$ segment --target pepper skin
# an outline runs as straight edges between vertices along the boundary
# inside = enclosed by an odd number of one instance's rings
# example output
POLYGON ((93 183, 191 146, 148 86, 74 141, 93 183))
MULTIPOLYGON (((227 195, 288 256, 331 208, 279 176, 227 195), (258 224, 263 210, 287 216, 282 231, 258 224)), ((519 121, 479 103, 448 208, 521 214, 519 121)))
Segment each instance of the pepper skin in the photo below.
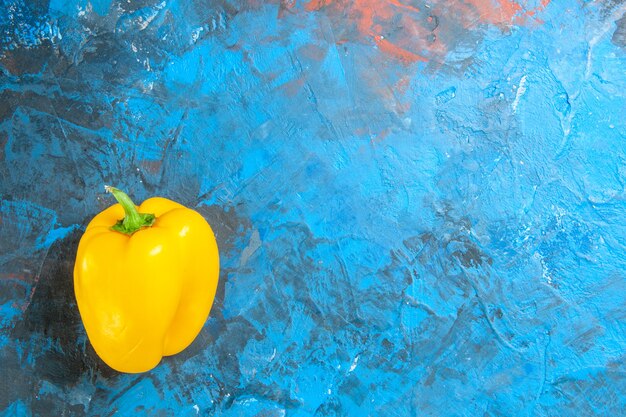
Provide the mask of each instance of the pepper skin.
POLYGON ((90 342, 101 359, 115 370, 130 373, 145 372, 157 366, 162 357, 179 353, 192 343, 205 323, 213 303, 219 276, 219 260, 218 249, 212 229, 200 214, 177 203, 161 197, 150 198, 136 208, 127 195, 116 189, 107 187, 122 204, 115 204, 97 215, 89 224, 79 243, 74 271, 74 282, 76 301, 90 342))

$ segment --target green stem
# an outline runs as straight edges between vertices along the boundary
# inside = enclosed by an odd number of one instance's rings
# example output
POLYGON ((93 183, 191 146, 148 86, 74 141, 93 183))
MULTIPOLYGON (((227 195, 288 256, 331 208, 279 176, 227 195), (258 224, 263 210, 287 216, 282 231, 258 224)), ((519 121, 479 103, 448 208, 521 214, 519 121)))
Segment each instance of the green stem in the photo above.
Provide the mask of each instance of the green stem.
POLYGON ((131 235, 142 228, 152 226, 155 220, 155 215, 147 213, 139 213, 135 205, 127 194, 116 188, 109 186, 105 186, 105 190, 113 195, 118 202, 123 208, 125 212, 125 217, 112 226, 110 229, 124 234, 131 235))

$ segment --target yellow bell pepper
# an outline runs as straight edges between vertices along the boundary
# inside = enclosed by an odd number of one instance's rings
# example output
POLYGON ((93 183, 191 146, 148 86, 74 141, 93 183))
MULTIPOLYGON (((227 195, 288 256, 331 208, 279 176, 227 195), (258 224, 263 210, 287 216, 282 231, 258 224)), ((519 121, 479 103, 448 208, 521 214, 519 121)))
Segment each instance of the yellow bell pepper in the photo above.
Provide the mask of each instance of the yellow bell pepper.
POLYGON ((89 224, 79 243, 74 270, 74 287, 78 308, 89 339, 97 354, 111 367, 121 372, 136 373, 147 371, 157 366, 163 356, 178 354, 192 343, 205 323, 213 303, 219 277, 219 260, 218 249, 212 229, 200 214, 173 201, 159 197, 150 198, 137 207, 125 193, 112 187, 104 187, 120 202, 99 213, 89 224))

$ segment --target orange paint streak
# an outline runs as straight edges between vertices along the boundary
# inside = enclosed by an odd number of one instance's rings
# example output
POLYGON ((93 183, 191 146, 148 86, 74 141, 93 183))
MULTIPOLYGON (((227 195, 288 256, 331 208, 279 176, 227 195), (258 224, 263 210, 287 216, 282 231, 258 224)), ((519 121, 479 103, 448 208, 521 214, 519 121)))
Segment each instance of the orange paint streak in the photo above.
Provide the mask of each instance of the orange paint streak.
POLYGON ((539 5, 531 10, 525 9, 525 1, 518 0, 434 0, 432 9, 422 10, 410 4, 413 0, 309 0, 303 7, 308 11, 318 11, 323 9, 336 25, 342 30, 344 35, 356 32, 359 38, 342 38, 336 42, 340 44, 349 41, 364 41, 373 40, 380 51, 406 63, 423 62, 431 59, 436 63, 444 60, 450 46, 445 41, 447 34, 439 32, 446 27, 462 27, 468 30, 476 25, 487 24, 505 27, 524 24, 530 19, 541 22, 537 14, 548 6, 552 0, 540 0, 539 5), (447 25, 439 26, 434 22, 433 15, 445 21, 447 25))
POLYGON ((388 14, 384 9, 380 10, 380 6, 385 4, 383 2, 374 0, 358 0, 354 2, 355 9, 352 14, 357 20, 357 28, 361 34, 369 34, 372 32, 374 24, 374 17, 375 15, 382 19, 388 18, 388 14))
POLYGON ((380 50, 406 63, 412 63, 420 61, 427 62, 427 58, 409 51, 400 47, 395 44, 390 42, 378 34, 374 39, 380 50))
POLYGON ((312 0, 307 3, 304 6, 307 11, 315 11, 319 10, 328 5, 332 4, 333 0, 312 0))
POLYGON ((403 16, 406 12, 419 13, 420 9, 402 3, 398 0, 355 0, 348 7, 333 0, 312 0, 304 5, 306 10, 313 11, 332 6, 334 12, 342 13, 344 6, 347 12, 347 23, 355 24, 358 33, 374 40, 380 50, 406 63, 411 63, 419 61, 428 61, 425 57, 411 50, 416 46, 421 52, 420 37, 413 37, 404 40, 401 44, 393 40, 386 39, 383 35, 388 22, 397 17, 402 16, 402 21, 407 20, 408 25, 419 30, 413 30, 408 35, 416 35, 421 27, 412 20, 403 16))
POLYGON ((468 4, 478 15, 477 22, 499 25, 523 24, 529 16, 531 17, 543 10, 550 4, 551 0, 542 0, 539 6, 526 12, 521 1, 509 0, 462 0, 460 4, 454 4, 450 6, 455 9, 459 9, 466 8, 468 4))
POLYGON ((463 2, 474 8, 478 14, 478 20, 483 23, 500 24, 511 24, 515 18, 523 8, 517 2, 510 0, 466 0, 463 2))

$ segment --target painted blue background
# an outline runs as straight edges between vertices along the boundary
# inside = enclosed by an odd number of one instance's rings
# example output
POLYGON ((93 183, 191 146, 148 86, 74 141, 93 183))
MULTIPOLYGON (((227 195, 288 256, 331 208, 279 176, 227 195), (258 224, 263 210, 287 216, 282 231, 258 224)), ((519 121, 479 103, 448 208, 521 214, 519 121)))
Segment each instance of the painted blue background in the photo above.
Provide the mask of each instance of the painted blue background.
POLYGON ((4 0, 0 15, 0 260, 0 415, 232 416, 618 416, 626 410, 626 187, 626 3, 619 1, 520 2, 521 10, 506 11, 510 1, 363 1, 302 3, 222 0, 210 1, 4 0), (221 250, 221 282, 210 319, 192 347, 144 375, 116 374, 99 360, 88 343, 73 299, 72 268, 77 242, 87 221, 113 201, 103 191, 104 183, 126 189, 137 201, 160 194, 195 208, 213 225, 221 250))

